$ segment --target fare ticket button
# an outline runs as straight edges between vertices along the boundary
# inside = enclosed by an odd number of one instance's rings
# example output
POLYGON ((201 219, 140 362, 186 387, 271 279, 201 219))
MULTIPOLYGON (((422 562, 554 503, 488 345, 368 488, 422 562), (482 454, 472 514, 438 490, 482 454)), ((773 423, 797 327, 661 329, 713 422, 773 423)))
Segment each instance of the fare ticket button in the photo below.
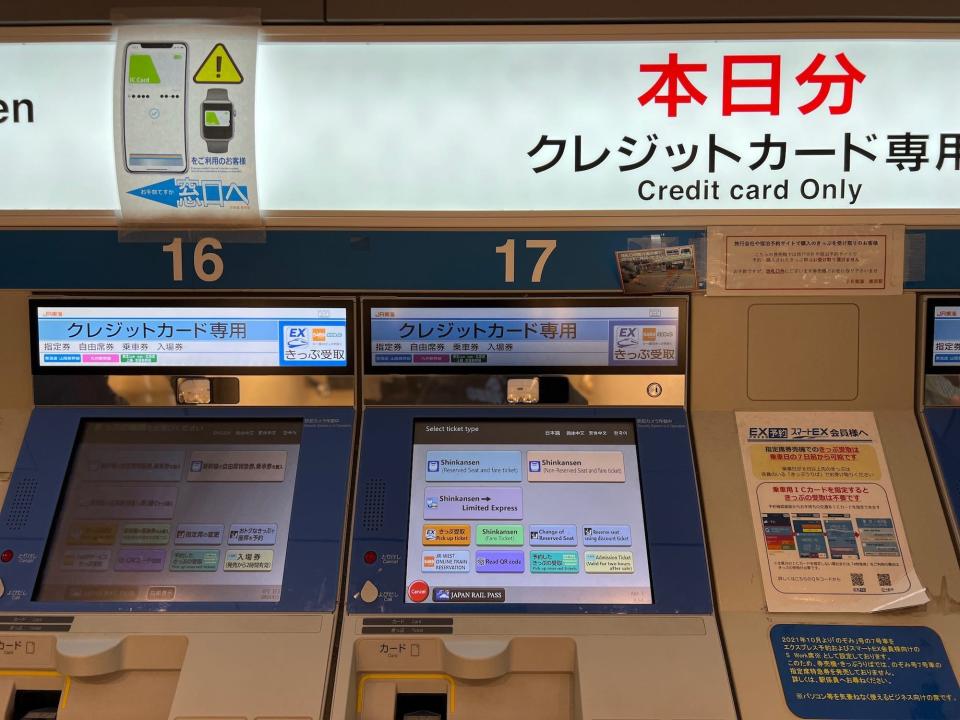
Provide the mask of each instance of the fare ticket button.
POLYGON ((478 546, 522 546, 524 542, 523 526, 518 524, 494 525, 490 525, 478 524, 476 530, 476 542, 478 546))

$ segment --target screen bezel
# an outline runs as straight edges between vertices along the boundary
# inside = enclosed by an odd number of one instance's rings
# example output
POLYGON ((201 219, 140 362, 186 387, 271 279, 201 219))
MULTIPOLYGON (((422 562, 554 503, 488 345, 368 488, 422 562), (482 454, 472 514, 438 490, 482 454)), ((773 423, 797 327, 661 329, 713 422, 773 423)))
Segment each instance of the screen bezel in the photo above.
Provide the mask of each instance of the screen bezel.
POLYGON ((198 375, 244 376, 249 375, 354 375, 356 346, 354 331, 354 303, 350 300, 322 298, 307 300, 301 298, 291 299, 187 299, 139 298, 123 299, 34 297, 29 298, 31 358, 33 375, 85 376, 138 375, 181 376, 198 375), (346 366, 237 366, 183 366, 161 365, 152 367, 138 366, 129 367, 99 366, 90 367, 72 366, 59 367, 41 366, 39 360, 39 308, 52 306, 73 307, 142 307, 146 308, 167 307, 197 307, 201 308, 232 307, 238 308, 327 307, 345 310, 347 361, 346 366))
POLYGON ((543 375, 682 375, 686 373, 687 351, 687 316, 688 298, 679 296, 654 296, 641 299, 613 298, 580 299, 576 298, 479 299, 475 298, 463 299, 446 298, 420 299, 368 297, 362 300, 361 311, 363 322, 363 369, 365 375, 516 375, 533 370, 543 375), (373 364, 372 311, 375 307, 382 308, 396 307, 467 308, 495 308, 640 307, 676 307, 678 311, 678 357, 675 365, 593 366, 469 365, 460 366, 414 365, 382 366, 373 364))
POLYGON ((365 408, 355 486, 345 604, 349 614, 374 617, 397 615, 491 616, 496 615, 710 615, 713 611, 710 576, 686 410, 678 407, 550 408, 545 406, 436 408, 400 406, 365 408), (405 424, 439 418, 464 421, 529 418, 544 421, 578 421, 622 420, 634 423, 643 497, 646 537, 653 604, 404 603, 411 481, 413 432, 406 432, 405 424), (364 600, 360 592, 368 581, 374 583, 380 592, 374 601, 364 600))
POLYGON ((138 408, 38 407, 33 411, 3 507, 5 513, 19 500, 20 523, 16 526, 0 524, 1 546, 13 550, 16 560, 5 565, 5 593, 0 596, 0 611, 19 613, 50 612, 220 613, 333 612, 337 608, 352 457, 351 445, 356 417, 353 407, 281 408, 260 407, 253 414, 249 408, 216 407, 138 408), (82 421, 115 419, 130 421, 249 420, 297 420, 303 423, 280 602, 242 601, 35 601, 41 558, 46 556, 82 421), (30 502, 25 508, 22 501, 23 487, 30 502))
MULTIPOLYGON (((410 425, 411 434, 409 463, 411 474, 407 496, 406 515, 408 522, 413 501, 413 458, 417 447, 416 432, 418 424, 433 423, 479 422, 493 424, 516 422, 544 424, 550 423, 623 425, 631 428, 632 440, 623 444, 632 446, 637 468, 637 480, 640 490, 641 503, 640 512, 643 519, 642 541, 647 573, 650 580, 650 601, 642 603, 614 603, 603 601, 577 604, 584 607, 619 605, 630 607, 653 607, 657 601, 651 564, 646 495, 644 487, 636 424, 630 418, 610 417, 584 418, 565 418, 558 416, 503 418, 483 418, 427 417, 415 416, 410 425)), ((449 608, 452 604, 431 602, 417 603, 410 601, 405 590, 410 586, 411 578, 407 576, 405 562, 403 606, 437 605, 441 608, 449 608)), ((503 602, 504 607, 522 607, 531 605, 568 607, 571 603, 531 602, 519 603, 503 602)), ((409 529, 406 540, 405 560, 409 560, 412 536, 409 529)), ((463 603, 474 608, 486 606, 480 603, 463 603)), ((458 522, 454 520, 435 520, 438 524, 458 522)), ((528 524, 525 519, 521 521, 503 521, 528 524)), ((480 522, 496 523, 494 520, 480 522)), ((525 541, 523 551, 527 553, 525 541)), ((582 549, 577 545, 578 554, 582 549)))

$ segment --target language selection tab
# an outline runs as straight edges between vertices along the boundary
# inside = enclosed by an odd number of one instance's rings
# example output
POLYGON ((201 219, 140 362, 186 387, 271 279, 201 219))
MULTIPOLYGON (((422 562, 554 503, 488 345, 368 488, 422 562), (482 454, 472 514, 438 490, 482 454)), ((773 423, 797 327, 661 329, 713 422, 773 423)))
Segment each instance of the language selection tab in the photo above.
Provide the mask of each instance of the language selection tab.
POLYGON ((640 604, 652 602, 634 426, 626 422, 434 421, 417 423, 412 471, 405 602, 551 604, 640 604))

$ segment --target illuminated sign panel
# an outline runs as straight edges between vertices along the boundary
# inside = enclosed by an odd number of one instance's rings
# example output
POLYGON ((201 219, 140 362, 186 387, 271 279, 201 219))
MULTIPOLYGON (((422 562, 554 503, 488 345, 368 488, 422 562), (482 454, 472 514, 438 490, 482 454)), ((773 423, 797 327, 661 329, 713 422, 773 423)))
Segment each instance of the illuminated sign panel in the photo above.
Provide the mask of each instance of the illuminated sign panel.
MULTIPOLYGON (((959 40, 781 39, 776 40, 548 42, 261 42, 255 72, 258 178, 262 209, 273 211, 506 211, 894 209, 957 208, 960 195, 960 129, 949 91, 960 55, 959 40)), ((0 210, 109 210, 117 208, 112 107, 115 46, 108 42, 0 44, 0 84, 4 89, 0 143, 6 171, 0 181, 0 210)))

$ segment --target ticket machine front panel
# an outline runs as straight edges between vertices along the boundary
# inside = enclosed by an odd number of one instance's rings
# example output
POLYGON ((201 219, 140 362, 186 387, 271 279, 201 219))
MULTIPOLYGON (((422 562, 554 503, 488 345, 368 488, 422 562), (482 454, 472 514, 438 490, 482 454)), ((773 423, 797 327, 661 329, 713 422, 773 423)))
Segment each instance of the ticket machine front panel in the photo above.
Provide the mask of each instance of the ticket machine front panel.
POLYGON ((685 300, 603 301, 401 301, 377 299, 365 302, 367 384, 344 621, 333 709, 338 718, 389 719, 418 717, 560 719, 657 717, 672 718, 733 718, 734 712, 713 608, 684 401, 685 300), (504 339, 482 342, 480 335, 503 330, 504 339), (436 332, 459 336, 455 341, 421 337, 436 332), (696 693, 685 690, 691 672, 698 678, 696 693), (624 365, 631 371, 628 381, 618 385, 624 365), (473 372, 457 371, 459 363, 474 365, 473 372), (564 331, 567 341, 542 336, 564 331))
POLYGON ((921 358, 922 374, 920 388, 921 420, 941 490, 956 545, 960 549, 960 323, 960 296, 932 296, 923 298, 921 313, 923 324, 921 358))
POLYGON ((333 636, 354 425, 352 351, 348 338, 353 306, 339 301, 119 301, 51 298, 32 301, 34 379, 38 404, 29 421, 2 516, 0 580, 0 641, 12 649, 0 661, 9 707, 37 691, 57 691, 60 718, 321 717, 333 636), (72 387, 83 387, 84 404, 67 405, 72 387))
MULTIPOLYGON (((741 717, 747 720, 789 720, 796 717, 919 717, 948 710, 939 699, 913 698, 914 709, 895 706, 897 693, 948 697, 945 683, 960 662, 960 624, 951 599, 960 587, 960 574, 915 415, 914 354, 903 350, 916 336, 917 300, 913 293, 882 297, 694 297, 692 312, 691 412, 719 615, 741 717), (874 508, 897 507, 901 521, 893 545, 889 528, 882 543, 869 523, 860 521, 857 490, 821 490, 821 486, 861 487, 877 478, 860 473, 841 483, 816 472, 863 472, 863 467, 846 455, 819 462, 820 454, 804 455, 812 443, 833 449, 839 440, 829 435, 840 418, 866 417, 878 434, 862 441, 873 446, 867 455, 878 459, 876 476, 889 476, 889 504, 873 501, 874 508), (874 655, 854 642, 844 649, 845 656, 789 656, 810 638, 821 638, 800 652, 820 653, 831 632, 847 638, 880 638, 885 645, 919 647, 921 656, 874 655), (737 420, 746 414, 808 419, 807 424, 779 423, 785 435, 768 435, 754 446, 737 420), (775 588, 792 588, 795 576, 807 583, 793 610, 771 609, 783 596, 764 591, 767 572, 775 588), (779 508, 772 511, 758 493, 758 472, 768 471, 771 484, 785 488, 779 508), (936 663, 947 670, 923 683, 896 674, 909 664, 936 663), (886 582, 903 567, 908 548, 914 573, 901 587, 886 582), (872 605, 870 611, 849 609, 854 601, 872 605), (855 523, 853 535, 830 529, 855 523), (797 569, 774 576, 769 567, 797 569), (814 506, 795 513, 794 501, 814 506), (830 673, 812 671, 818 660, 830 673), (872 684, 883 689, 866 691, 857 686, 872 684)), ((838 444, 850 446, 858 439, 848 433, 838 444)))

